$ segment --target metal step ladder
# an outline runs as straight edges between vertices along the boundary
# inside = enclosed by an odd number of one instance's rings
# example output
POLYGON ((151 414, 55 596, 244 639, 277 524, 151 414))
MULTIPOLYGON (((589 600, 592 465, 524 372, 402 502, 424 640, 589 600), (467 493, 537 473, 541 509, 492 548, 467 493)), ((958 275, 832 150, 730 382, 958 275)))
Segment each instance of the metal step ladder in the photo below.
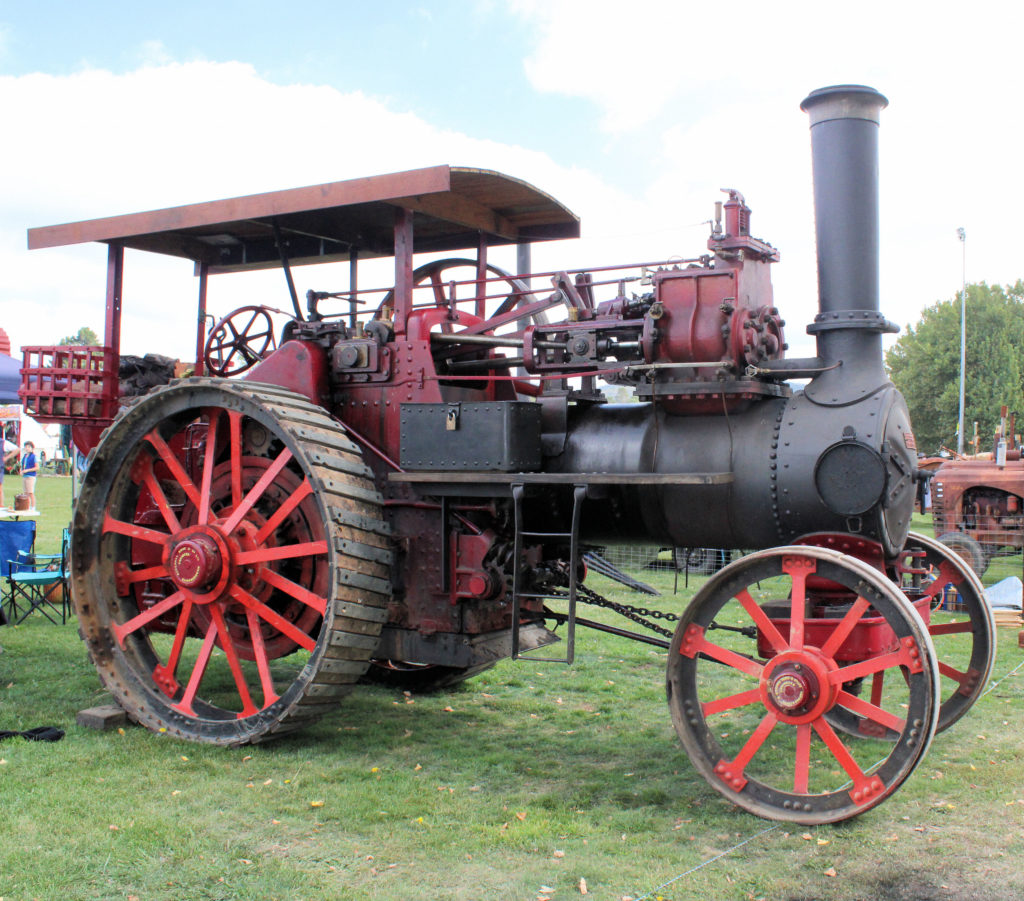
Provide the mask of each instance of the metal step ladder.
POLYGON ((577 594, 576 564, 579 546, 579 527, 582 505, 588 491, 587 484, 575 484, 570 532, 545 532, 524 530, 523 501, 525 487, 523 483, 513 483, 511 487, 514 507, 514 571, 512 592, 513 602, 512 629, 512 659, 527 659, 532 661, 570 664, 574 661, 577 594), (524 540, 529 538, 546 539, 568 539, 570 568, 566 640, 566 653, 564 657, 544 657, 520 653, 521 599, 562 599, 561 595, 526 592, 522 591, 522 557, 524 540))

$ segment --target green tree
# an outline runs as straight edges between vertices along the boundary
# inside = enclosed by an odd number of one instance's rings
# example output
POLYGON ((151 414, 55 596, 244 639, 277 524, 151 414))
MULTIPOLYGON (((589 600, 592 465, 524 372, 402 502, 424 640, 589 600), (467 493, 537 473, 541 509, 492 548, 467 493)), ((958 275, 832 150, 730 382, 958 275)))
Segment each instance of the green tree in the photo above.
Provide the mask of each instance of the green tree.
MULTIPOLYGON (((967 286, 965 408, 965 443, 973 437, 973 423, 977 420, 982 449, 988 449, 1003 405, 1024 415, 1024 281, 1020 280, 1013 286, 990 286, 983 282, 967 286)), ((924 310, 917 325, 909 326, 885 355, 891 378, 907 399, 918 447, 926 453, 934 453, 942 446, 955 448, 959 405, 961 292, 953 299, 938 302, 924 310)))
POLYGON ((75 335, 65 337, 58 342, 60 346, 71 345, 93 346, 102 344, 94 330, 88 327, 81 327, 75 335))

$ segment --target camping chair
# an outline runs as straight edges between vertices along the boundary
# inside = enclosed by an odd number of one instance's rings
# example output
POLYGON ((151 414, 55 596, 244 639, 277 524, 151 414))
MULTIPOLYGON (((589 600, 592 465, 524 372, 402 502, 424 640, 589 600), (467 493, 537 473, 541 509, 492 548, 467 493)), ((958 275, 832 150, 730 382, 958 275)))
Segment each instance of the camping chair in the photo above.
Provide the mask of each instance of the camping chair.
POLYGON ((33 520, 0 520, 0 577, 6 590, 0 591, 0 625, 15 619, 18 611, 7 584, 12 560, 21 560, 31 556, 35 538, 36 524, 33 520))
POLYGON ((23 622, 35 609, 56 625, 59 614, 61 624, 66 623, 70 607, 68 593, 68 556, 69 530, 65 529, 63 533, 61 554, 57 555, 39 555, 23 554, 17 559, 9 562, 10 570, 7 577, 9 605, 8 619, 16 624, 23 622), (61 593, 59 602, 54 599, 53 594, 59 588, 61 593))

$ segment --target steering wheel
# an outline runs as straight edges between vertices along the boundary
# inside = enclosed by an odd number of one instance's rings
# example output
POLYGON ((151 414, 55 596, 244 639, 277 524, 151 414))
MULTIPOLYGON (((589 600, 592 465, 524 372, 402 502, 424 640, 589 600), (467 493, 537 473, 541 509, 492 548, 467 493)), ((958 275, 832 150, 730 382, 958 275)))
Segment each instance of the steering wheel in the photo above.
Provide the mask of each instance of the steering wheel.
POLYGON ((276 341, 268 308, 261 306, 244 306, 233 311, 216 323, 209 335, 204 350, 204 362, 208 372, 218 376, 236 375, 248 370, 276 348, 276 341))

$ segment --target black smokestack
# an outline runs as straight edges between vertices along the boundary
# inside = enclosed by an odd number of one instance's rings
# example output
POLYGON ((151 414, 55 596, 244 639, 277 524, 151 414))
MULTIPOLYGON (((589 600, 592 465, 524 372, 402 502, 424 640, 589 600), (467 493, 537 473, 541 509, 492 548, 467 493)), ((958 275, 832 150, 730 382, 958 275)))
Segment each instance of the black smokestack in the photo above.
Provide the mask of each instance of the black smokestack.
POLYGON ((807 331, 817 335, 818 355, 826 366, 840 364, 839 369, 822 375, 808 387, 808 395, 819 404, 846 404, 870 393, 887 382, 882 365, 881 334, 897 330, 879 312, 878 124, 880 111, 888 104, 886 98, 869 86, 841 85, 814 90, 800 105, 810 116, 811 127, 819 296, 819 314, 807 331))

